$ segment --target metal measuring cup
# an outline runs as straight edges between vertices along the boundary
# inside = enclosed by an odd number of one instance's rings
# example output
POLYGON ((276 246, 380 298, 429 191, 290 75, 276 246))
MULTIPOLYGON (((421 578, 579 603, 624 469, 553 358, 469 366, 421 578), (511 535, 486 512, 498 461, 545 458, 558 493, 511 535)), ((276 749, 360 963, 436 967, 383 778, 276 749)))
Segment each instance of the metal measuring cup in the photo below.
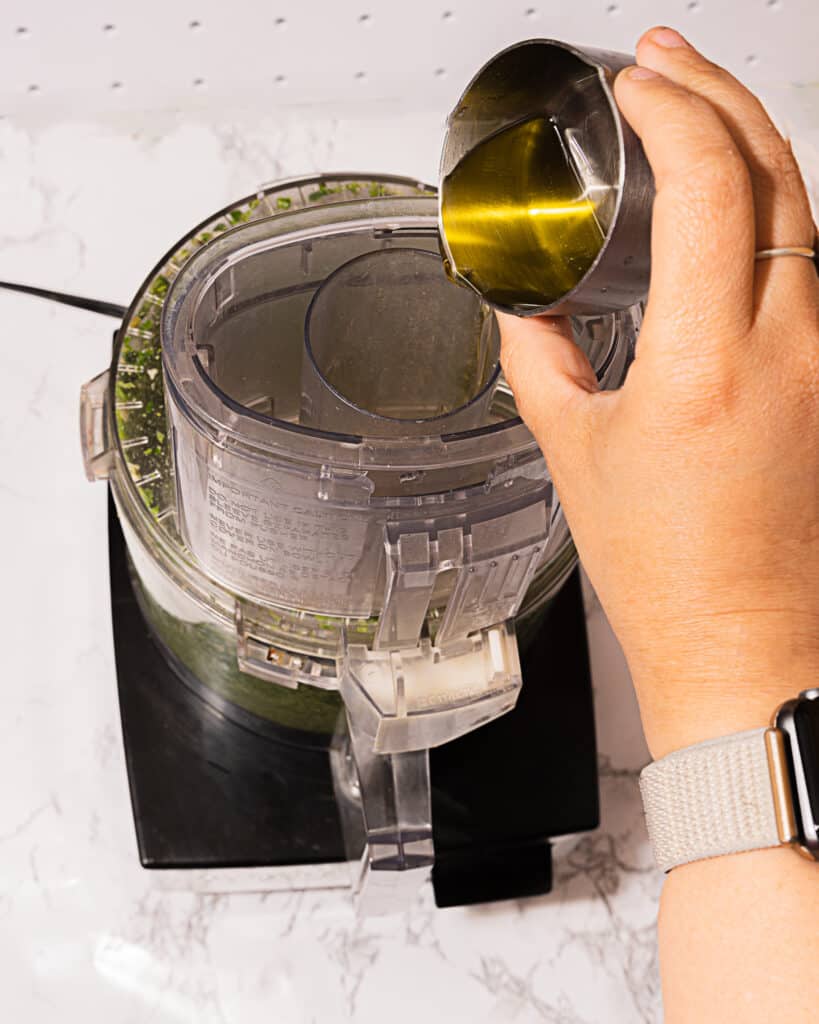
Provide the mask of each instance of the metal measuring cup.
MULTIPOLYGON (((635 62, 629 55, 572 46, 558 41, 538 39, 516 44, 491 59, 470 82, 448 119, 440 166, 439 219, 442 255, 451 278, 474 289, 497 308, 520 315, 597 314, 626 308, 646 298, 649 282, 651 209, 654 192, 653 176, 639 140, 620 114, 611 91, 618 70, 635 62), (448 235, 459 212, 448 193, 450 176, 477 147, 515 125, 533 119, 551 118, 583 197, 594 205, 594 216, 600 230, 599 250, 579 277, 563 293, 538 302, 537 291, 522 284, 538 274, 538 260, 548 257, 542 248, 504 248, 500 209, 494 219, 467 215, 470 242, 497 249, 497 268, 477 283, 463 263, 464 253, 448 235), (508 282, 501 300, 492 297, 492 273, 508 282)), ((505 185, 487 177, 484 182, 512 193, 523 188, 528 174, 523 143, 513 152, 512 175, 505 185)))

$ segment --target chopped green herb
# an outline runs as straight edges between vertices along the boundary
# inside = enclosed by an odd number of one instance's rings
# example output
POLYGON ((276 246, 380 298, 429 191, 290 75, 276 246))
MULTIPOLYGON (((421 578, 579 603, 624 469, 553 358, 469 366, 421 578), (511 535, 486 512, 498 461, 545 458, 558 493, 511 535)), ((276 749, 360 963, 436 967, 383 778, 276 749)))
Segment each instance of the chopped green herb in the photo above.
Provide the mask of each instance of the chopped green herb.
POLYGON ((164 298, 168 291, 170 284, 167 278, 161 275, 159 275, 154 281, 149 292, 152 294, 164 298))

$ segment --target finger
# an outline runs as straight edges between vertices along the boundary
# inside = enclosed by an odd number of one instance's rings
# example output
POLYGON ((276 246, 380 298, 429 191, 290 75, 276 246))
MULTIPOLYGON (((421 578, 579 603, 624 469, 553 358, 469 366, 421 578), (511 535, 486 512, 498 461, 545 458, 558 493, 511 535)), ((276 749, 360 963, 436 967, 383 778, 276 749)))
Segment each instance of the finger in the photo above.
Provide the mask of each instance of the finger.
MULTIPOLYGON (((786 246, 812 246, 814 235, 810 205, 799 168, 789 145, 779 133, 759 100, 728 72, 705 58, 674 30, 662 27, 649 30, 637 45, 637 63, 659 73, 707 100, 718 113, 743 156, 750 172, 754 197, 756 250, 786 246)), ((802 264, 800 271, 811 270, 809 261, 791 261, 790 265, 802 264)))
POLYGON ((636 67, 621 72, 614 85, 619 108, 641 139, 655 178, 656 193, 652 222, 652 268, 647 319, 662 321, 651 336, 662 341, 664 351, 680 356, 695 337, 700 348, 744 337, 752 321, 753 308, 754 213, 750 177, 746 163, 723 121, 708 101, 647 68, 636 67))
POLYGON ((551 468, 568 461, 576 461, 578 444, 584 433, 584 425, 590 402, 595 398, 598 387, 596 376, 586 355, 575 343, 568 318, 543 317, 523 318, 497 312, 501 333, 501 360, 506 378, 514 394, 519 412, 537 439, 551 468))

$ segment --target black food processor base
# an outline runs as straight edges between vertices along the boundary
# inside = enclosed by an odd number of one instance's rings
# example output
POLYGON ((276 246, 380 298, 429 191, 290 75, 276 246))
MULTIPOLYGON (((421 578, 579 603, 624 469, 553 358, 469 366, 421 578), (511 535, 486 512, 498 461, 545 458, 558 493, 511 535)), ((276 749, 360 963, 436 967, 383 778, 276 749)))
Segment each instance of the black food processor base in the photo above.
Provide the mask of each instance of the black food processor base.
MULTIPOLYGON (((109 499, 109 541, 113 628, 124 744, 141 865, 152 869, 304 865, 345 860, 326 740, 268 726, 256 717, 218 706, 189 673, 154 638, 140 611, 128 572, 124 540, 113 503, 109 499)), ((431 752, 432 804, 436 860, 432 877, 437 905, 443 907, 544 894, 552 888, 549 837, 591 829, 598 824, 598 795, 592 699, 583 606, 576 572, 553 602, 543 626, 523 657, 523 687, 516 709, 496 721, 431 752)))

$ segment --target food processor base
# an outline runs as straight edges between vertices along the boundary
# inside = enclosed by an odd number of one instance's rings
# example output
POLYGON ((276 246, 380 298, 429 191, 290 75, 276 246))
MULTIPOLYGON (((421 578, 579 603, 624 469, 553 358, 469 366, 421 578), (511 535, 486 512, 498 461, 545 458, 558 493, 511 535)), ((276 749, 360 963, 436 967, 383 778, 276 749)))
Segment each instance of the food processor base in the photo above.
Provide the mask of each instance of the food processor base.
MULTIPOLYGON (((277 867, 343 862, 345 857, 326 740, 277 728, 232 707, 220 709, 212 697, 154 638, 142 615, 129 577, 124 540, 113 503, 109 498, 109 543, 113 629, 124 746, 141 865, 150 869, 277 867)), ((497 720, 430 752, 435 863, 432 878, 437 906, 443 907, 538 895, 551 891, 551 838, 597 827, 599 814, 594 721, 584 613, 578 573, 574 574, 555 598, 538 633, 522 656, 523 688, 515 709, 497 720)))

